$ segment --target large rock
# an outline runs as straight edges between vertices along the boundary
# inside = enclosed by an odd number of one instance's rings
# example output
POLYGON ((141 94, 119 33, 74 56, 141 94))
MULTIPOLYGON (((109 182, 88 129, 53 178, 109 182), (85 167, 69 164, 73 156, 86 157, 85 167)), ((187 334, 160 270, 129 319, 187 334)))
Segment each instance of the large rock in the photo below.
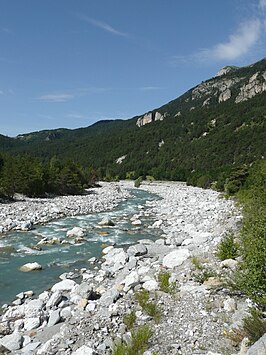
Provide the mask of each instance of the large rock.
POLYGON ((40 325, 40 318, 38 317, 29 317, 31 318, 26 318, 24 321, 24 328, 27 332, 28 331, 38 328, 40 325))
POLYGON ((22 345, 23 339, 22 335, 17 332, 15 332, 13 333, 5 336, 1 339, 0 340, 0 345, 4 346, 7 349, 12 352, 13 351, 18 350, 20 349, 22 345))
POLYGON ((73 351, 73 355, 94 355, 95 353, 93 349, 92 348, 85 345, 83 345, 74 352, 73 351))
POLYGON ((26 316, 29 317, 38 317, 40 314, 42 310, 43 306, 43 302, 39 299, 35 299, 33 300, 32 300, 26 304, 25 303, 24 311, 26 316))
POLYGON ((106 217, 102 219, 98 224, 98 225, 103 226, 114 226, 115 224, 110 218, 106 217))
POLYGON ((46 304, 46 309, 51 308, 58 305, 61 301, 62 299, 62 295, 60 291, 57 291, 53 293, 49 299, 46 304))
POLYGON ((139 256, 147 254, 147 247, 143 244, 135 244, 137 245, 133 245, 128 248, 127 253, 130 256, 139 256))
POLYGON ((51 312, 47 326, 49 327, 53 326, 58 323, 60 322, 61 318, 60 314, 60 310, 58 309, 56 310, 55 310, 51 312))
POLYGON ((265 355, 266 353, 266 333, 256 342, 255 342, 248 351, 246 355, 265 355))
POLYGON ((184 261, 188 259, 190 257, 190 253, 188 249, 181 249, 177 250, 174 250, 168 254, 163 258, 163 266, 169 268, 174 268, 174 267, 182 265, 184 261))
POLYGON ((51 289, 52 292, 61 291, 71 291, 76 284, 76 282, 72 280, 68 279, 67 279, 53 285, 53 287, 51 289))
POLYGON ((42 266, 36 262, 32 262, 34 263, 27 263, 20 267, 20 271, 27 272, 31 271, 40 270, 42 269, 42 266))
POLYGON ((148 291, 153 291, 159 289, 159 286, 157 281, 153 279, 149 280, 143 283, 142 287, 148 291))
POLYGON ((111 250, 107 255, 103 256, 105 259, 105 261, 102 268, 110 271, 115 272, 123 268, 126 263, 128 259, 128 254, 121 248, 115 248, 111 250))
POLYGON ((125 285, 124 290, 127 292, 130 288, 134 287, 138 284, 140 283, 140 277, 137 271, 133 271, 128 275, 127 275, 124 281, 125 285))
POLYGON ((119 293, 116 289, 111 289, 107 291, 100 297, 99 303, 100 305, 108 307, 109 306, 113 303, 118 299, 120 294, 119 293))
POLYGON ((75 227, 71 229, 72 230, 67 231, 66 236, 69 237, 80 237, 80 238, 84 236, 84 232, 82 228, 78 227, 75 227))

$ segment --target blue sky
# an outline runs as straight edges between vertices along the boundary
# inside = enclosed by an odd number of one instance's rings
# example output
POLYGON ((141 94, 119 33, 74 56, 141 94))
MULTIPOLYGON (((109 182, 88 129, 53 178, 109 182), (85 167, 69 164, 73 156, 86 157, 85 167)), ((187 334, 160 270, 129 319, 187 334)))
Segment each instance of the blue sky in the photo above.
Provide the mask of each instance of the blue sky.
POLYGON ((158 107, 177 97, 193 86, 215 75, 220 68, 226 65, 247 65, 265 57, 266 41, 266 0, 74 0, 0 0, 0 133, 11 136, 37 130, 63 127, 70 128, 84 127, 103 119, 130 118, 158 107))

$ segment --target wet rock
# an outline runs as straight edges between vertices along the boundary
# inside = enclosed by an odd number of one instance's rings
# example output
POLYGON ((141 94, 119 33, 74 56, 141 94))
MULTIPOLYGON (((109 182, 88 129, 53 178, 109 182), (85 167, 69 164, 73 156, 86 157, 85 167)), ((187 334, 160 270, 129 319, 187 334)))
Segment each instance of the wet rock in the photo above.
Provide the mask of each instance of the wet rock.
POLYGON ((102 219, 98 224, 98 225, 103 226, 114 226, 115 224, 110 218, 106 217, 102 219))
POLYGON ((32 262, 34 263, 27 263, 20 267, 20 271, 27 272, 38 270, 41 270, 42 268, 42 266, 38 263, 36 262, 32 262))
POLYGON ((72 230, 67 231, 66 236, 72 238, 78 237, 80 238, 84 236, 85 234, 83 229, 79 227, 75 227, 71 229, 72 230))

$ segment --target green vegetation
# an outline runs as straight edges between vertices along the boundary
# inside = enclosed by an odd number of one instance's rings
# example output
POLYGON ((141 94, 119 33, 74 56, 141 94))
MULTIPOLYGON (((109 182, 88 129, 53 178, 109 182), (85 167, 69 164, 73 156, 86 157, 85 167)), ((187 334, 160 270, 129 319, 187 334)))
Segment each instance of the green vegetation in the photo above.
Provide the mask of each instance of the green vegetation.
POLYGON ((161 291, 172 294, 174 294, 176 290, 177 284, 176 286, 176 282, 171 282, 170 284, 169 280, 171 276, 169 272, 161 270, 158 275, 158 280, 159 286, 161 291))
POLYGON ((252 165, 249 171, 249 175, 243 187, 237 195, 239 200, 244 205, 244 219, 240 237, 240 253, 243 258, 236 276, 236 286, 240 289, 257 304, 260 309, 266 310, 266 271, 265 267, 266 253, 266 159, 261 159, 252 165))
POLYGON ((136 315, 134 310, 132 310, 132 311, 124 316, 123 319, 124 324, 126 325, 129 330, 133 328, 135 324, 136 320, 136 315))
POLYGON ((228 234, 230 235, 225 236, 219 245, 216 253, 217 257, 221 260, 230 259, 235 259, 239 254, 238 249, 239 251, 239 245, 235 242, 233 234, 228 234))
POLYGON ((211 269, 207 269, 206 267, 202 267, 204 268, 199 271, 201 272, 195 273, 193 274, 194 280, 199 283, 201 284, 203 283, 211 277, 217 277, 217 273, 213 270, 211 269))
POLYGON ((200 260, 197 256, 192 256, 191 259, 192 264, 194 265, 197 270, 203 270, 204 268, 200 260))
POLYGON ((161 312, 156 303, 149 301, 150 296, 148 291, 144 289, 135 294, 136 299, 143 310, 157 322, 160 320, 161 316, 161 312))
MULTIPOLYGON (((235 194, 245 183, 249 164, 255 161, 265 154, 265 138, 266 124, 265 117, 266 107, 265 92, 235 105, 235 96, 240 87, 234 87, 231 99, 219 104, 216 96, 212 98, 208 107, 203 106, 202 98, 193 99, 193 105, 196 109, 191 110, 192 89, 180 97, 152 111, 154 116, 156 112, 167 113, 167 117, 162 121, 156 121, 141 127, 136 126, 137 117, 127 120, 102 121, 89 127, 72 130, 63 129, 30 133, 16 138, 9 138, 0 135, 0 151, 15 155, 27 153, 39 158, 42 162, 57 156, 60 161, 69 160, 79 164, 83 167, 94 166, 100 179, 120 179, 152 176, 157 180, 177 180, 186 181, 191 185, 199 186, 205 188, 214 187, 218 190, 226 190, 228 194, 235 194), (127 156, 121 163, 117 163, 117 158, 127 156), (164 144, 158 147, 163 139, 164 144)), ((227 78, 251 75, 259 71, 266 71, 266 61, 262 60, 251 67, 242 68, 226 76, 227 78)))
POLYGON ((144 325, 139 327, 131 332, 131 336, 132 340, 130 344, 127 344, 123 342, 121 342, 114 347, 113 352, 112 350, 113 355, 140 355, 144 353, 144 352, 148 347, 148 343, 150 338, 152 334, 152 332, 149 326, 148 325, 144 325))
POLYGON ((265 334, 266 330, 266 322, 265 315, 261 311, 256 308, 252 308, 248 316, 244 318, 243 322, 243 326, 239 328, 236 328, 226 333, 226 336, 231 340, 238 345, 246 337, 251 345, 253 344, 265 334))
POLYGON ((54 156, 48 162, 42 162, 39 158, 34 158, 28 155, 17 156, 15 157, 4 154, 0 156, 0 197, 12 199, 15 193, 21 193, 27 196, 32 197, 46 196, 47 193, 60 195, 71 194, 79 194, 83 192, 85 188, 95 183, 96 177, 96 172, 92 169, 84 169, 79 165, 70 160, 63 162, 54 156))
POLYGON ((138 188, 141 186, 142 180, 143 180, 141 176, 139 177, 135 180, 134 185, 137 189, 138 188))

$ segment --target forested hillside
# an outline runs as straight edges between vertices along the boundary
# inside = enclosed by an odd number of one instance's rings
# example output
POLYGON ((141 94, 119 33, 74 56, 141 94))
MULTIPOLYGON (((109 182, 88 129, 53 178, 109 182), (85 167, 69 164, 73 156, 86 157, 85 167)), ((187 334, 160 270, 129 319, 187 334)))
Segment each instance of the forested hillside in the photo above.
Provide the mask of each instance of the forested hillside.
POLYGON ((266 148, 266 129, 265 125, 266 109, 266 59, 245 68, 228 67, 217 76, 200 84, 180 97, 159 108, 155 109, 144 115, 127 120, 101 121, 89 127, 72 130, 66 129, 49 130, 21 135, 15 138, 0 136, 0 151, 14 155, 29 154, 39 158, 42 162, 47 163, 55 155, 61 162, 69 160, 79 164, 85 169, 96 169, 98 177, 110 179, 144 176, 150 175, 157 179, 185 180, 204 187, 209 186, 211 182, 218 181, 218 185, 224 183, 225 179, 231 172, 264 156, 266 148))

